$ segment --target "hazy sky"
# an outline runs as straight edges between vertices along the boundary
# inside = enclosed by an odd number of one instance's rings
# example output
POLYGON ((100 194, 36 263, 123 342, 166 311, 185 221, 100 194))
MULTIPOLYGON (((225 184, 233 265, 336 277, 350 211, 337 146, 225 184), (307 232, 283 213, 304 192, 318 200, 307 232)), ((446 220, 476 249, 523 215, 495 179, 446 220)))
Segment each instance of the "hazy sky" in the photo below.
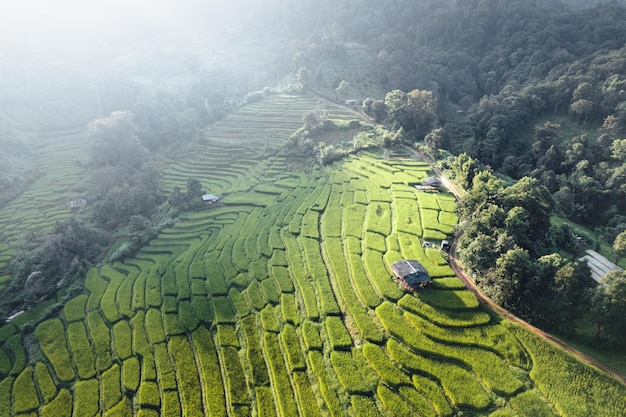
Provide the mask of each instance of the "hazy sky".
POLYGON ((197 29, 206 23, 207 30, 211 31, 212 22, 229 20, 236 17, 248 4, 255 4, 247 0, 106 0, 0 0, 0 46, 13 51, 25 50, 48 51, 66 51, 74 53, 85 48, 105 48, 119 44, 128 44, 166 34, 170 34, 197 29))

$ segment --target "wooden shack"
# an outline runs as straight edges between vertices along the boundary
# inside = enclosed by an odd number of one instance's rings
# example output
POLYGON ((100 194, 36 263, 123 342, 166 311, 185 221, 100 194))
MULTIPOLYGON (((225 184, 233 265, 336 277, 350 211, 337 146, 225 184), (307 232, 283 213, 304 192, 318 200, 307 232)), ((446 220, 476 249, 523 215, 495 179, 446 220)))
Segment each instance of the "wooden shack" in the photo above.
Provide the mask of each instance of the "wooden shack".
POLYGON ((401 287, 410 292, 412 292, 416 289, 425 287, 432 282, 432 281, 426 270, 418 260, 403 260, 393 263, 391 267, 396 277, 396 281, 401 287))

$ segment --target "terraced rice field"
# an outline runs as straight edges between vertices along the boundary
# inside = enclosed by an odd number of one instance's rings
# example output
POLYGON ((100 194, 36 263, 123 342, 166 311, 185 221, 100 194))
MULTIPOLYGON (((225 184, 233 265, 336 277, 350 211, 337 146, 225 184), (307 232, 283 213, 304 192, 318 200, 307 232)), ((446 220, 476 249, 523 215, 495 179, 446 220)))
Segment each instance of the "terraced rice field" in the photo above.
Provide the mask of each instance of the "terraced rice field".
POLYGON ((51 231, 56 222, 64 219, 71 215, 68 204, 71 199, 78 197, 71 192, 73 186, 80 180, 83 170, 80 166, 80 161, 84 161, 87 155, 86 133, 79 127, 65 130, 53 131, 40 135, 40 144, 41 160, 39 169, 42 175, 22 194, 6 206, 0 209, 0 291, 9 278, 6 266, 15 255, 15 249, 22 241, 25 234, 29 231, 37 233, 51 231))
POLYGON ((361 154, 322 168, 312 163, 292 168, 282 157, 255 159, 256 144, 246 144, 243 137, 237 144, 226 138, 199 148, 191 159, 168 171, 166 188, 206 172, 202 185, 225 196, 221 205, 183 214, 176 226, 165 230, 133 259, 89 270, 85 282, 86 292, 68 302, 59 316, 39 324, 27 352, 15 325, 0 327, 0 417, 24 415, 55 416, 135 415, 142 416, 451 416, 455 415, 550 416, 617 415, 626 408, 624 386, 558 352, 514 326, 501 322, 479 308, 476 298, 463 287, 437 251, 422 247, 424 240, 447 236, 455 221, 453 198, 446 194, 419 194, 411 185, 428 175, 427 166, 397 152, 387 159, 374 152, 361 154), (402 258, 420 259, 434 279, 434 287, 411 296, 402 292, 393 281, 389 265, 402 258), (551 368, 567 364, 567 382, 559 384, 551 368), (578 398, 574 408, 569 398, 578 398))

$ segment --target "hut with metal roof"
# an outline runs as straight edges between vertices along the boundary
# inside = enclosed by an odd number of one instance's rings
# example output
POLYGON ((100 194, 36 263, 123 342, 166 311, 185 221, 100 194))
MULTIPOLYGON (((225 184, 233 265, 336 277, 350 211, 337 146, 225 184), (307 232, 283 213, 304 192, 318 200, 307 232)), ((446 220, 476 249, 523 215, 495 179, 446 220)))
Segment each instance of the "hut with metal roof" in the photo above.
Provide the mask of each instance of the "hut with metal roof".
POLYGON ((408 291, 412 292, 416 289, 425 287, 432 282, 432 281, 426 270, 418 260, 403 260, 393 263, 391 266, 393 272, 399 285, 408 291))

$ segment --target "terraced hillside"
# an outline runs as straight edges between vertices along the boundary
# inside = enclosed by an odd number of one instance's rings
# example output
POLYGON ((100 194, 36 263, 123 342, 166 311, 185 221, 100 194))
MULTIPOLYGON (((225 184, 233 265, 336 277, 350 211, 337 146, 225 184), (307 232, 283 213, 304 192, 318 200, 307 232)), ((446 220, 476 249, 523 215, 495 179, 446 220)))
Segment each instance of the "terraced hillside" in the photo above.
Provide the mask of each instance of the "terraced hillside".
MULTIPOLYGON (((520 329, 483 312, 473 294, 465 290, 436 249, 422 245, 448 235, 457 221, 452 195, 420 193, 410 186, 428 175, 428 167, 398 151, 384 157, 377 152, 362 153, 324 168, 312 162, 297 166, 280 157, 256 159, 257 143, 216 137, 208 145, 200 147, 192 158, 169 169, 164 188, 185 183, 188 176, 201 176, 205 189, 225 195, 220 205, 184 214, 176 226, 165 230, 133 259, 89 270, 85 280, 86 292, 67 302, 59 316, 39 324, 33 338, 22 339, 15 325, 0 327, 0 416, 206 416, 442 416, 465 415, 518 416, 618 416, 626 407, 625 387, 520 329), (413 295, 405 294, 393 282, 389 264, 403 258, 420 259, 434 279, 433 287, 413 295)), ((286 135, 275 133, 278 144, 286 135)))
POLYGON ((27 190, 9 204, 0 209, 0 290, 9 278, 6 269, 6 264, 14 257, 16 248, 22 241, 24 234, 30 231, 38 233, 52 230, 56 222, 64 219, 71 215, 68 204, 72 198, 80 197, 72 194, 71 189, 79 181, 83 170, 80 166, 80 161, 85 160, 87 153, 86 133, 83 128, 78 127, 69 129, 50 131, 40 135, 39 142, 39 147, 42 157, 39 168, 42 174, 27 190))

